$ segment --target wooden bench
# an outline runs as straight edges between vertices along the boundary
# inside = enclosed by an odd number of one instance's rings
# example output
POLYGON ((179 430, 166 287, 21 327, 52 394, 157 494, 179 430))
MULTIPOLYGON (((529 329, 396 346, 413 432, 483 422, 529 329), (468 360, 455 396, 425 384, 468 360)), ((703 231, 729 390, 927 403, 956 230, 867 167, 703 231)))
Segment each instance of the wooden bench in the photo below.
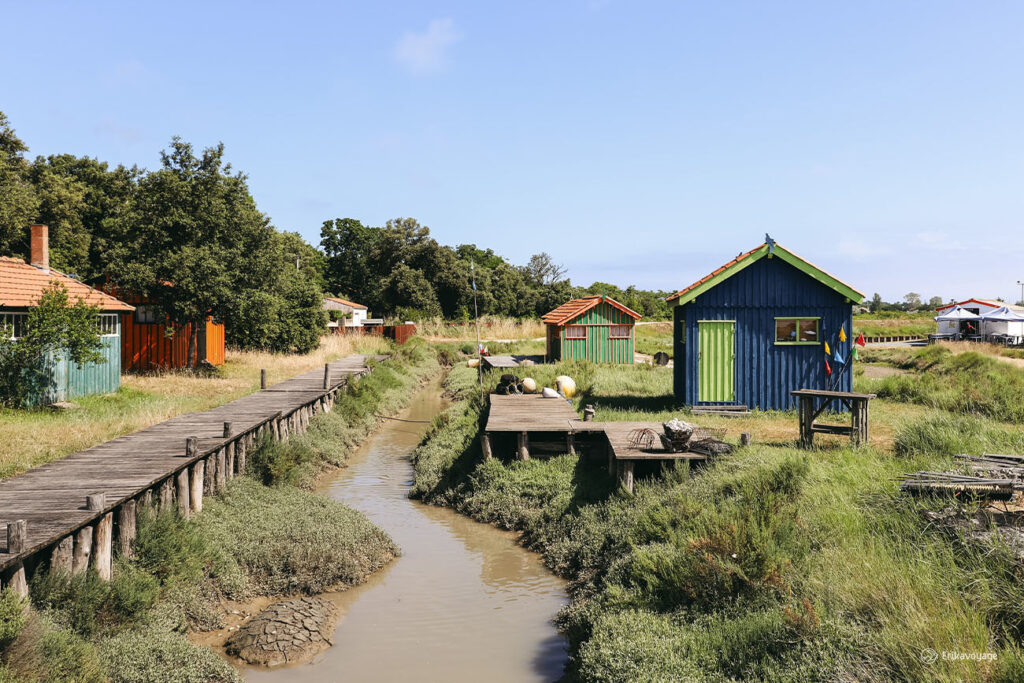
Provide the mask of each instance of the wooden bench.
POLYGON ((791 395, 798 398, 798 419, 800 435, 800 445, 805 448, 812 446, 814 433, 820 433, 838 435, 849 435, 855 446, 869 442, 869 401, 877 396, 873 394, 805 389, 792 391, 791 395), (824 410, 836 401, 848 408, 851 414, 851 425, 816 424, 816 420, 824 410))

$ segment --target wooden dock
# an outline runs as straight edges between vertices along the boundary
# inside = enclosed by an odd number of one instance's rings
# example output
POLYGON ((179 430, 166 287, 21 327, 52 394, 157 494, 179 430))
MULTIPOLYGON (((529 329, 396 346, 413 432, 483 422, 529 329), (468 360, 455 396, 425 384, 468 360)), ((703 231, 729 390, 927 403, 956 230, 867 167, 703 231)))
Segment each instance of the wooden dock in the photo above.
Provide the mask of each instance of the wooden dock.
POLYGON ((484 369, 490 370, 495 369, 506 369, 524 367, 528 367, 532 365, 540 364, 544 362, 544 356, 514 355, 496 355, 492 356, 485 356, 481 359, 484 369))
POLYGON ((332 409, 336 396, 345 390, 351 379, 369 372, 367 356, 351 355, 206 412, 184 414, 71 455, 0 482, 0 525, 8 533, 0 533, 0 585, 9 585, 22 594, 27 590, 25 571, 49 554, 51 567, 78 573, 93 565, 103 579, 110 576, 111 542, 116 536, 119 551, 130 554, 135 531, 136 504, 154 502, 162 507, 175 507, 185 516, 202 509, 202 498, 221 489, 230 478, 244 471, 246 455, 264 436, 281 441, 293 432, 304 432, 312 416, 332 409))
POLYGON ((481 445, 485 459, 493 456, 491 434, 516 433, 516 457, 521 460, 529 460, 531 451, 531 443, 540 438, 549 439, 554 435, 563 435, 565 447, 561 452, 575 454, 576 436, 582 433, 602 435, 608 459, 609 474, 618 476, 630 491, 633 487, 633 475, 636 461, 706 460, 706 455, 689 452, 671 452, 657 446, 649 449, 641 448, 631 444, 635 430, 649 429, 660 434, 664 430, 661 422, 599 422, 582 420, 569 401, 559 398, 545 398, 538 394, 505 396, 492 393, 487 421, 481 439, 481 445))

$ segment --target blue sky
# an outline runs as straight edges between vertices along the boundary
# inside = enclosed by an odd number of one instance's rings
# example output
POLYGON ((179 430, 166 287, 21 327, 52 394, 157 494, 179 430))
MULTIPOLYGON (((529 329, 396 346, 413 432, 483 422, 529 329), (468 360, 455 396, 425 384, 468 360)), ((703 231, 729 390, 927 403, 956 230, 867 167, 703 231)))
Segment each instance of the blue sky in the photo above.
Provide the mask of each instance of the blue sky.
POLYGON ((315 244, 323 219, 349 216, 377 226, 395 216, 416 216, 442 243, 478 242, 519 263, 543 249, 565 264, 577 285, 597 280, 675 290, 762 241, 765 233, 865 292, 896 298, 913 289, 926 297, 1019 296, 1023 277, 1024 155, 1024 4, 1004 2, 625 2, 621 1, 333 3, 53 3, 10 3, 4 11, 10 37, 0 49, 0 106, 35 155, 67 152, 153 168, 173 134, 204 147, 223 140, 233 166, 246 172, 258 203, 279 228, 298 231, 315 244))

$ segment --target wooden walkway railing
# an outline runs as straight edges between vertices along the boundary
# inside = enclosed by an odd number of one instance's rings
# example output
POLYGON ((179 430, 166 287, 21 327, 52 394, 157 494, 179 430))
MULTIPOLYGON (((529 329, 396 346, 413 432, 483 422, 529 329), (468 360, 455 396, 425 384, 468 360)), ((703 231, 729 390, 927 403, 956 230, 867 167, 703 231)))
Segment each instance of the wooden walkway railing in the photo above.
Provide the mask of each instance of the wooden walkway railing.
POLYGON ((154 504, 165 510, 175 508, 184 516, 202 510, 203 497, 219 491, 234 475, 244 472, 247 455, 264 436, 277 440, 286 439, 290 433, 302 433, 314 415, 331 410, 339 392, 344 392, 351 378, 368 373, 367 356, 352 355, 205 412, 184 414, 71 455, 0 482, 0 588, 9 586, 22 595, 27 594, 27 574, 31 574, 39 563, 49 561, 50 568, 76 574, 92 566, 104 580, 110 578, 113 549, 130 556, 136 529, 137 506, 154 504))

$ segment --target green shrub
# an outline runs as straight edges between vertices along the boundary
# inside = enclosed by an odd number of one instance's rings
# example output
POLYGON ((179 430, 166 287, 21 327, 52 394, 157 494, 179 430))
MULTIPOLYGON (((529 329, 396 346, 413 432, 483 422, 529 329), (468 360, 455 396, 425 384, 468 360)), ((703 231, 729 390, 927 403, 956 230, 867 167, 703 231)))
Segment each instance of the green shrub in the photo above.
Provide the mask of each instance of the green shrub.
POLYGON ((320 593, 341 585, 355 585, 389 562, 399 551, 391 539, 361 514, 338 502, 319 495, 284 486, 266 487, 247 477, 240 477, 233 481, 223 496, 209 499, 204 508, 204 514, 195 520, 196 533, 207 538, 210 545, 227 550, 213 561, 212 572, 214 578, 239 572, 243 574, 250 589, 264 595, 286 594, 295 592, 320 593))
POLYGON ((30 587, 32 602, 39 609, 47 611, 57 623, 68 628, 86 639, 110 630, 117 630, 135 622, 154 604, 159 594, 159 584, 151 574, 130 566, 119 566, 111 581, 102 581, 94 571, 72 577, 60 573, 38 572, 33 578, 30 587))
POLYGON ((0 593, 0 652, 18 637, 26 623, 25 602, 12 589, 2 589, 0 593))
POLYGON ((103 641, 99 647, 99 656, 111 683, 240 683, 243 679, 235 669, 209 649, 192 644, 183 635, 151 629, 141 629, 125 633, 116 638, 103 641))

